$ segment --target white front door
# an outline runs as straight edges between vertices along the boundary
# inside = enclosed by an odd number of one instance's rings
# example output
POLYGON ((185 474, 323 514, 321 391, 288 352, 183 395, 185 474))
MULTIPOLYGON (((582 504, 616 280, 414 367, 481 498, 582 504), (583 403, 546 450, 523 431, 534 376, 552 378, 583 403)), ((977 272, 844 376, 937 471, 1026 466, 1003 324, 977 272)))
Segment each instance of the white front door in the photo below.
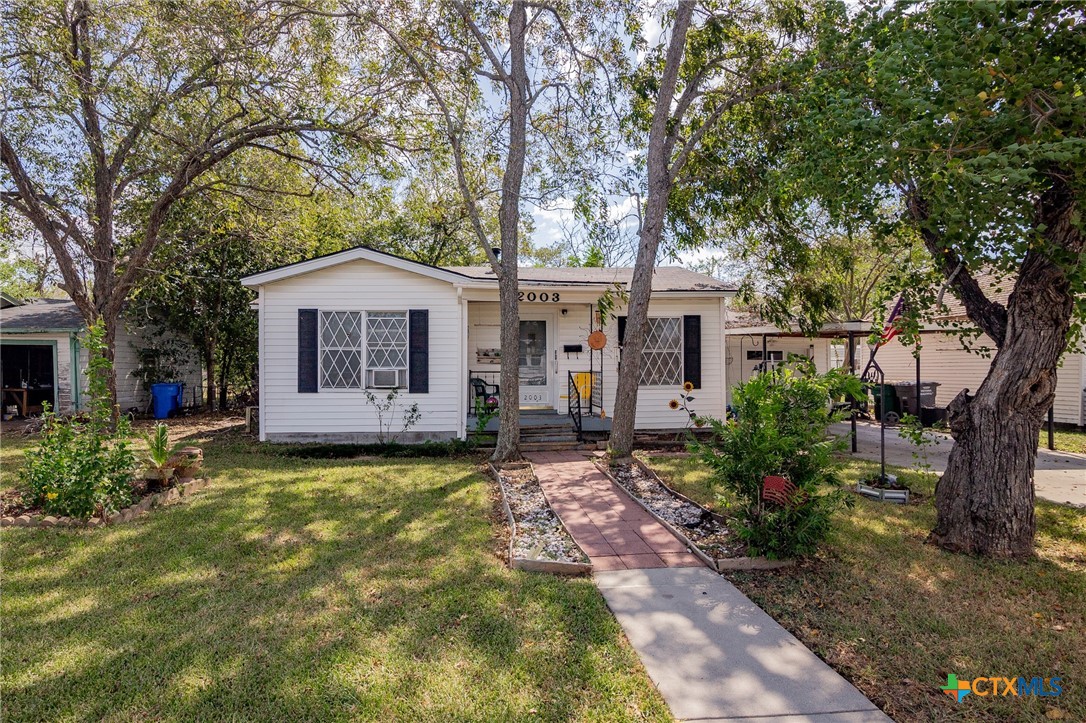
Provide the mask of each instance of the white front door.
POLYGON ((521 407, 553 407, 551 387, 550 360, 551 352, 548 334, 548 321, 544 319, 521 319, 520 324, 519 365, 519 403, 521 407))

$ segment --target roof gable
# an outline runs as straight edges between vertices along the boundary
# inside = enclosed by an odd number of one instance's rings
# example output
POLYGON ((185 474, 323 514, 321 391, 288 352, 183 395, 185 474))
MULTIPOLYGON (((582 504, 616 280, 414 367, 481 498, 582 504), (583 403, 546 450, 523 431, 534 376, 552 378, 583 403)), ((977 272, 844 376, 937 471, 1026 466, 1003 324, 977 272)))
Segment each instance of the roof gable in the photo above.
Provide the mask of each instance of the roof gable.
POLYGON ((27 333, 35 331, 80 331, 85 328, 84 319, 73 301, 66 299, 41 298, 27 301, 19 305, 5 308, 0 313, 0 332, 14 333, 16 332, 27 333))
POLYGON ((242 278, 241 283, 248 287, 254 287, 309 273, 333 266, 360 260, 370 261, 452 283, 467 281, 469 278, 450 270, 415 261, 364 246, 357 246, 349 249, 278 267, 242 278))

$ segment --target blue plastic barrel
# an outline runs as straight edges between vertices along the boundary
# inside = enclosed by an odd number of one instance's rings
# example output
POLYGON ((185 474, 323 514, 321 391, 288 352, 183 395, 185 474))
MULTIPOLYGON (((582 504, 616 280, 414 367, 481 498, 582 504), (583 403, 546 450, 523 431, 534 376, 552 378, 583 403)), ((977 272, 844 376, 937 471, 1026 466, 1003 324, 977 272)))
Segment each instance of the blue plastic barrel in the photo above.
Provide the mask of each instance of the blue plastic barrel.
POLYGON ((179 383, 156 383, 151 385, 151 393, 153 405, 153 414, 156 419, 166 419, 179 408, 183 385, 179 383))

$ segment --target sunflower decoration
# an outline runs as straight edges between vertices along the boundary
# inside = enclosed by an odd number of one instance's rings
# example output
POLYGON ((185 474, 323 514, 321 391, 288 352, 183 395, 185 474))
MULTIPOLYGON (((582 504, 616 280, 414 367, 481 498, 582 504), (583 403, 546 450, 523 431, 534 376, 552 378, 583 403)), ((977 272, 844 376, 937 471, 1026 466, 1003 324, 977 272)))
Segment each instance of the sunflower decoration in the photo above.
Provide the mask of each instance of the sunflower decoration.
POLYGON ((677 399, 673 399, 669 401, 668 406, 671 410, 676 411, 681 410, 686 413, 689 419, 686 429, 688 432, 691 426, 699 428, 703 427, 707 422, 704 418, 700 417, 694 410, 691 404, 695 399, 692 393, 695 389, 695 385, 689 381, 685 381, 682 386, 677 399))

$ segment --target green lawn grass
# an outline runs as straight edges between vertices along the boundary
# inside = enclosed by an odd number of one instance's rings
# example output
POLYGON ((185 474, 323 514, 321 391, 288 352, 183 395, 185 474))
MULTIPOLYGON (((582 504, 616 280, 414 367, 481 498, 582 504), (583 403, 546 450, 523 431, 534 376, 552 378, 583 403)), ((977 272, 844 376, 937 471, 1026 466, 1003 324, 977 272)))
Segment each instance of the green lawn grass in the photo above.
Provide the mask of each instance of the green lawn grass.
MULTIPOLYGON (((155 511, 131 523, 96 531, 4 529, 3 533, 2 680, 4 720, 431 720, 670 720, 671 716, 591 581, 512 571, 502 563, 492 486, 471 460, 321 461, 279 457, 237 437, 204 445, 212 486, 184 503, 155 511)), ((15 437, 0 442, 5 487, 26 443, 15 437)))
MULTIPOLYGON (((1057 451, 1070 452, 1082 454, 1086 454, 1086 432, 1063 430, 1054 430, 1054 446, 1057 451)), ((1043 427, 1040 433, 1040 448, 1047 449, 1048 442, 1047 429, 1043 427)))
MULTIPOLYGON (((728 574, 734 584, 856 685, 899 723, 914 721, 1048 720, 1047 714, 1077 721, 1086 720, 1086 511, 1040 501, 1037 506, 1037 558, 1026 562, 993 561, 946 553, 924 542, 935 520, 933 475, 894 470, 919 495, 916 503, 903 507, 858 498, 854 508, 840 513, 823 551, 814 559, 785 571, 728 574), (973 694, 958 705, 939 691, 949 672, 969 681, 972 677, 1062 676, 1065 691, 1059 698, 982 698, 973 694)), ((703 502, 715 503, 706 469, 694 458, 658 457, 647 460, 675 489, 703 502)), ((875 463, 849 461, 843 475, 850 482, 877 469, 875 463)))

